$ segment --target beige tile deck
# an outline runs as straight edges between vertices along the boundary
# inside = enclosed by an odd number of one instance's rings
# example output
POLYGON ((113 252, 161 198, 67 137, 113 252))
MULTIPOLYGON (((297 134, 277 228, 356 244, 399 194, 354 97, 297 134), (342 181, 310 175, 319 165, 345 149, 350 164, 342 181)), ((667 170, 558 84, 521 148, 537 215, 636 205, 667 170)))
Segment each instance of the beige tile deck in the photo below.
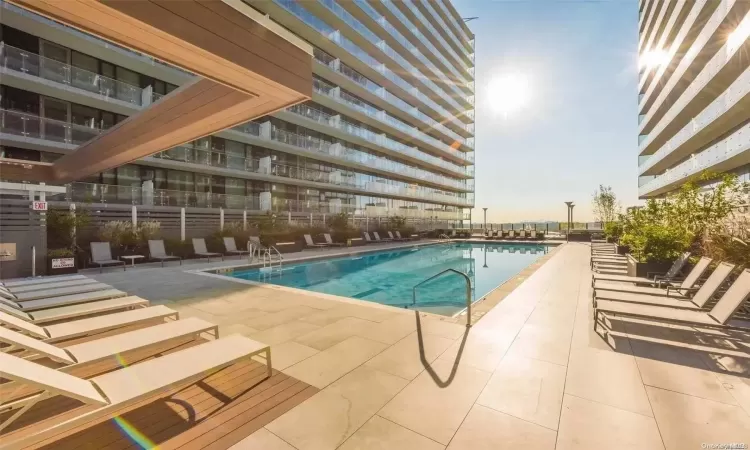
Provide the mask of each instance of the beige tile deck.
POLYGON ((557 250, 536 271, 524 270, 525 282, 512 281, 493 292, 467 334, 460 320, 439 320, 432 315, 321 296, 194 275, 172 267, 166 285, 161 270, 110 272, 95 278, 180 310, 182 315, 200 317, 271 343, 275 368, 323 390, 240 443, 234 448, 303 449, 477 449, 532 448, 564 450, 583 449, 676 449, 701 448, 701 443, 750 442, 750 335, 644 323, 607 321, 613 332, 605 337, 593 332, 588 244, 570 243, 557 250), (425 362, 420 360, 417 334, 421 335, 425 362))

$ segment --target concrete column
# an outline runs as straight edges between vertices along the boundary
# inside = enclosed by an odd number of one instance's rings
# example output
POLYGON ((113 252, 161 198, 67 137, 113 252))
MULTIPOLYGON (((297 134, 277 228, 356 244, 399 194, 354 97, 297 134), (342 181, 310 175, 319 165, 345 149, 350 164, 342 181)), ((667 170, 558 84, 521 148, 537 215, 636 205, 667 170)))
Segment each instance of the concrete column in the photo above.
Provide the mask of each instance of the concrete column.
POLYGON ((186 238, 185 227, 186 218, 185 209, 183 206, 180 211, 180 225, 181 239, 183 242, 186 238))
POLYGON ((247 210, 244 210, 243 213, 243 231, 246 231, 247 229, 247 210))
POLYGON ((131 208, 131 212, 132 224, 133 228, 136 228, 137 226, 137 209, 136 205, 132 205, 131 208))
POLYGON ((39 200, 42 201, 46 201, 46 193, 44 189, 45 184, 44 182, 40 182, 40 187, 41 189, 39 195, 39 200))
POLYGON ((289 211, 287 212, 288 216, 288 224, 291 224, 291 211, 289 211))
POLYGON ((220 208, 220 230, 223 230, 224 228, 224 209, 222 208, 220 208))
MULTIPOLYGON (((76 245, 77 241, 76 243, 77 230, 75 224, 75 220, 73 223, 73 227, 71 231, 72 235, 73 244, 76 245)), ((69 207, 70 213, 73 218, 75 218, 76 214, 76 205, 72 202, 69 207)))
POLYGON ((266 121, 261 123, 259 128, 260 132, 260 137, 266 139, 270 140, 271 138, 271 128, 272 126, 270 121, 266 121))

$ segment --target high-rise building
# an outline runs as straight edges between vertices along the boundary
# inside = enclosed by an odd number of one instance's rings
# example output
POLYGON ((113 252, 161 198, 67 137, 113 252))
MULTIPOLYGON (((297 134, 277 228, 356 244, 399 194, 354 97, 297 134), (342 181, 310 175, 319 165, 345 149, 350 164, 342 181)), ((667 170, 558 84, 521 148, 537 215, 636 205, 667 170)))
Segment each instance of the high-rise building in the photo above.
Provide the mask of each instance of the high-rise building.
MULTIPOLYGON (((69 201, 241 209, 256 212, 332 214, 342 213, 369 218, 400 216, 413 220, 461 221, 474 203, 474 37, 448 0, 265 1, 245 2, 314 46, 312 100, 70 184, 66 196, 69 201)), ((193 79, 194 75, 14 6, 0 0, 0 152, 9 158, 51 162, 193 79)))
POLYGON ((704 171, 736 173, 744 181, 750 180, 750 0, 640 0, 639 41, 640 72, 638 101, 639 107, 639 197, 645 198, 662 196, 678 188, 689 179, 704 171))

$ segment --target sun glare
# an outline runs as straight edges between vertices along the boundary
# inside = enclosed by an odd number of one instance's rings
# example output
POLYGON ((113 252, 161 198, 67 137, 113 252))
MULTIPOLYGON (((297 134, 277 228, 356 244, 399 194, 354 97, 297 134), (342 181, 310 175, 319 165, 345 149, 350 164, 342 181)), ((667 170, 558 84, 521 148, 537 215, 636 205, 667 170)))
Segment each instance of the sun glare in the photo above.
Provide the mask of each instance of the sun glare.
POLYGON ((666 63, 668 58, 667 52, 660 50, 654 50, 646 52, 642 55, 639 61, 641 68, 656 68, 666 63))
POLYGON ((493 111, 507 116, 523 108, 528 103, 530 94, 528 80, 520 74, 514 73, 495 77, 490 82, 487 88, 487 97, 490 106, 493 111))

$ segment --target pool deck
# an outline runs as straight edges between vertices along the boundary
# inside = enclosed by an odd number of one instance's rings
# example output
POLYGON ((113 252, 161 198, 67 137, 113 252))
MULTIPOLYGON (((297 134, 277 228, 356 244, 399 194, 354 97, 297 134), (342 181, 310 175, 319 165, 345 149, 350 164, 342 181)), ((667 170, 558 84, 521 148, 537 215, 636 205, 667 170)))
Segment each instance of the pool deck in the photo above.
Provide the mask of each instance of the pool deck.
MULTIPOLYGON (((246 437, 237 432, 212 448, 279 450, 370 449, 604 449, 701 449, 703 444, 750 443, 750 335, 738 332, 713 331, 641 321, 607 322, 614 331, 606 340, 593 331, 588 244, 570 243, 558 247, 513 283, 493 291, 486 300, 492 305, 469 330, 458 320, 317 294, 293 292, 273 286, 254 286, 185 271, 220 267, 219 263, 109 271, 93 278, 179 310, 183 317, 196 316, 219 324, 221 334, 237 332, 272 345, 274 369, 312 389, 311 396, 284 413, 244 428, 246 437)), ((332 254, 334 250, 310 250, 305 256, 332 254)))

